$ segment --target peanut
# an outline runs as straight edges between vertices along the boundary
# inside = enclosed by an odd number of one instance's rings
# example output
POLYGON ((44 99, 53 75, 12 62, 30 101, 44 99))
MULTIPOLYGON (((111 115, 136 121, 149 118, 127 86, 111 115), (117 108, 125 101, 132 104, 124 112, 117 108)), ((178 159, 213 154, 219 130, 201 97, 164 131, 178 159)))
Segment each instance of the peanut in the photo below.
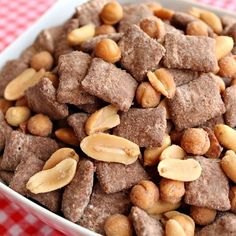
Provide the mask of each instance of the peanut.
POLYGON ((156 165, 159 161, 159 157, 163 150, 169 146, 171 145, 171 140, 169 135, 167 134, 165 134, 163 142, 161 147, 159 147, 149 148, 145 149, 144 154, 144 166, 152 166, 156 165))
POLYGON ((31 113, 29 108, 24 106, 21 106, 17 107, 10 107, 7 111, 5 117, 8 124, 12 126, 17 127, 22 123, 29 119, 31 113))
POLYGON ((167 103, 167 98, 163 98, 165 99, 161 100, 161 102, 160 102, 158 107, 164 107, 166 111, 166 119, 171 119, 171 117, 167 103))
POLYGON ((48 116, 42 114, 38 114, 36 115, 31 117, 28 122, 27 127, 30 133, 34 135, 45 137, 49 135, 52 131, 53 125, 51 121, 48 116))
POLYGON ((99 26, 96 28, 95 34, 96 36, 100 35, 109 34, 116 33, 116 30, 113 26, 109 25, 104 25, 106 24, 99 26))
POLYGON ((119 22, 123 17, 123 9, 121 5, 117 2, 109 2, 111 3, 107 3, 103 8, 100 14, 100 16, 103 22, 108 25, 113 25, 119 22))
POLYGON ((199 8, 193 7, 189 9, 188 12, 189 14, 197 18, 200 18, 200 14, 205 10, 203 10, 199 8))
POLYGON ((200 19, 204 21, 209 27, 211 27, 216 34, 221 34, 223 30, 223 27, 220 19, 217 15, 212 12, 206 11, 204 11, 200 13, 200 19))
POLYGON ((183 228, 182 227, 176 220, 171 219, 167 221, 165 228, 165 235, 168 236, 188 236, 185 233, 183 228))
POLYGON ((79 142, 78 139, 75 134, 72 128, 61 128, 55 131, 55 135, 58 139, 67 144, 74 146, 79 146, 79 142))
POLYGON ((160 182, 160 194, 161 198, 163 201, 175 204, 181 201, 182 198, 185 193, 185 191, 184 182, 173 180, 165 179, 163 178, 160 182))
POLYGON ((163 20, 169 20, 173 17, 174 13, 174 11, 166 8, 161 8, 154 10, 154 15, 159 18, 163 20))
POLYGON ((133 234, 133 227, 131 222, 127 216, 119 214, 115 214, 107 218, 104 225, 104 229, 107 236, 132 236, 133 234))
POLYGON ((88 24, 79 28, 72 30, 67 36, 67 40, 68 44, 72 46, 76 46, 81 44, 86 41, 93 38, 95 34, 95 25, 90 23, 91 24, 88 24))
POLYGON ((221 166, 224 172, 228 177, 229 178, 235 183, 236 183, 236 153, 234 151, 230 150, 228 151, 227 151, 225 155, 222 159, 221 162, 221 166))
POLYGON ((31 67, 37 71, 42 69, 46 69, 44 70, 48 71, 52 68, 53 64, 53 58, 51 54, 47 51, 44 51, 37 53, 34 55, 33 56, 30 63, 31 67))
POLYGON ((83 152, 88 156, 92 158, 100 161, 111 162, 121 163, 127 165, 134 163, 137 159, 140 154, 140 150, 138 146, 134 143, 126 139, 113 135, 101 133, 97 134, 94 134, 86 137, 81 141, 80 146, 83 152))
POLYGON ((195 21, 191 22, 187 25, 186 32, 187 35, 198 36, 208 36, 208 29, 207 25, 200 21, 195 21))
POLYGON ((106 61, 110 63, 114 63, 118 62, 121 58, 121 51, 119 47, 116 42, 110 39, 102 39, 102 40, 98 42, 95 48, 95 52, 96 56, 101 58, 106 61))
POLYGON ((111 105, 108 105, 108 106, 101 108, 103 109, 98 110, 94 113, 88 118, 85 126, 85 130, 88 135, 90 135, 98 132, 102 132, 115 127, 116 126, 120 124, 120 118, 118 114, 117 115, 118 110, 115 106, 111 105))
POLYGON ((159 175, 165 178, 175 180, 187 182, 196 180, 200 177, 202 168, 201 167, 199 163, 195 160, 190 158, 190 159, 185 160, 173 159, 165 159, 159 162, 158 167, 158 169, 159 175))
POLYGON ((163 22, 163 21, 155 17, 150 17, 148 18, 144 18, 140 23, 140 28, 147 34, 152 38, 157 39, 159 39, 165 36, 166 32, 165 30, 165 26, 163 22))
POLYGON ((196 155, 203 155, 207 152, 210 147, 210 141, 208 137, 208 133, 204 130, 201 128, 190 128, 186 130, 185 131, 181 140, 181 147, 188 153, 196 155))
POLYGON ((183 159, 188 155, 185 152, 180 146, 176 145, 172 145, 170 146, 165 149, 164 149, 159 158, 159 160, 162 160, 170 158, 179 159, 183 159))
POLYGON ((171 219, 175 220, 180 224, 184 231, 186 236, 194 236, 195 226, 195 224, 193 220, 188 215, 182 214, 178 214, 174 216, 171 219))
POLYGON ((130 199, 133 204, 145 210, 152 208, 158 201, 159 197, 159 189, 152 181, 144 180, 138 184, 133 187, 130 193, 130 199))
POLYGON ((222 146, 226 148, 234 151, 235 153, 236 151, 236 131, 232 128, 226 125, 223 124, 219 124, 215 126, 214 131, 217 138, 219 142, 222 146))
POLYGON ((136 99, 139 105, 144 108, 152 108, 156 107, 159 103, 161 98, 161 94, 157 92, 156 91, 151 85, 149 82, 142 82, 138 87, 136 91, 136 99))
POLYGON ((75 175, 76 171, 77 161, 71 158, 69 158, 62 161, 54 167, 50 169, 46 170, 43 170, 37 173, 31 177, 26 185, 26 188, 35 194, 41 193, 45 193, 53 191, 61 188, 65 186, 71 182, 75 175))
POLYGON ((219 60, 224 57, 228 55, 232 50, 234 46, 234 42, 232 38, 228 36, 218 36, 215 38, 216 42, 216 54, 217 60, 219 60))
POLYGON ((176 86, 173 77, 165 68, 162 68, 155 71, 155 73, 151 72, 149 72, 147 73, 148 79, 151 84, 157 92, 159 92, 165 96, 169 98, 173 98, 175 94, 176 88, 176 86))
POLYGON ((236 61, 233 57, 229 56, 226 56, 219 60, 219 62, 218 62, 220 70, 219 71, 219 75, 223 77, 232 78, 235 73, 236 75, 236 61))
POLYGON ((77 162, 79 161, 79 157, 77 153, 73 150, 75 149, 67 148, 61 148, 59 149, 51 155, 51 156, 46 162, 43 168, 43 170, 45 170, 50 169, 54 167, 62 161, 68 158, 71 158, 77 161, 77 162))
POLYGON ((213 223, 215 219, 217 211, 216 210, 203 207, 191 206, 190 209, 190 216, 192 217, 196 224, 204 226, 213 223))
POLYGON ((3 98, 0 98, 0 111, 5 115, 8 109, 13 106, 13 102, 11 101, 9 101, 3 98))
POLYGON ((231 211, 234 213, 236 213, 236 186, 232 186, 234 187, 231 187, 229 195, 231 206, 231 211))

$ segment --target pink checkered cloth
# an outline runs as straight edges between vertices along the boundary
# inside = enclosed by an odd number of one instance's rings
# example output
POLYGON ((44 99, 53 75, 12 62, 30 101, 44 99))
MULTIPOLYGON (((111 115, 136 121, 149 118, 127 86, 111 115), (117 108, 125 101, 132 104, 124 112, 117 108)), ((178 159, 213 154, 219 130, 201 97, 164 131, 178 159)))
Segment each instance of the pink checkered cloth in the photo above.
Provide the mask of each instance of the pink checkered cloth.
MULTIPOLYGON (((0 0, 0 52, 13 41, 18 36, 27 28, 41 16, 56 0, 0 0)), ((49 235, 60 236, 64 235, 51 228, 27 212, 22 209, 18 208, 14 203, 7 201, 0 193, 0 235, 8 236, 29 235, 33 235, 47 236, 49 235)), ((196 1, 208 4, 214 6, 225 8, 231 10, 236 10, 236 0, 197 0, 196 1)))

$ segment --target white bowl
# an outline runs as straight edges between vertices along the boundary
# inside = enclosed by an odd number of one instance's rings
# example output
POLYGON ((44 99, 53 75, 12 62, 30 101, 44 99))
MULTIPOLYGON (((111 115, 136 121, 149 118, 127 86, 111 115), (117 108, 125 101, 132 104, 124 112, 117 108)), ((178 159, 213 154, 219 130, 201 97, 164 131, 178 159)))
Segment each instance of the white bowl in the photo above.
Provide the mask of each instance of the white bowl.
MULTIPOLYGON (((17 58, 25 48, 31 44, 34 40, 39 32, 43 29, 60 24, 64 22, 74 13, 75 7, 86 1, 84 0, 60 0, 51 8, 31 27, 24 33, 13 43, 0 54, 0 69, 8 60, 17 58)), ((99 235, 89 230, 71 222, 55 214, 31 201, 12 190, 4 184, 0 182, 0 193, 2 194, 11 201, 38 217, 41 220, 52 227, 66 234, 71 236, 75 235, 86 236, 94 236, 99 235)), ((192 6, 204 8, 215 12, 219 15, 226 15, 230 16, 235 17, 235 13, 217 8, 215 8, 187 0, 180 0, 176 1, 172 0, 158 0, 162 5, 176 10, 180 10, 184 11, 188 9, 192 6)), ((140 2, 133 0, 121 0, 122 3, 129 2, 140 2)))

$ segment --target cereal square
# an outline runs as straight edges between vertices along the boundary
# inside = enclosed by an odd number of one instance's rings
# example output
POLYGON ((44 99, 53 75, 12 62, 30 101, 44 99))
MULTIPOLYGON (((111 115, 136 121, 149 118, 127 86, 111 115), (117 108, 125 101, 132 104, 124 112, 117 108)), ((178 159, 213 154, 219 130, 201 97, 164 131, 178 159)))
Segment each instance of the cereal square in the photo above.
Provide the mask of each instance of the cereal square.
POLYGON ((62 211, 65 217, 66 218, 73 222, 76 222, 82 217, 83 213, 89 202, 92 191, 94 179, 94 176, 95 168, 92 162, 84 159, 79 161, 77 170, 75 175, 73 179, 70 184, 66 186, 63 194, 62 203, 62 211))
POLYGON ((225 118, 226 124, 232 127, 235 127, 236 125, 236 85, 229 87, 225 90, 224 95, 224 101, 226 108, 225 118))
POLYGON ((204 74, 199 78, 179 87, 177 87, 176 92, 174 97, 168 101, 169 109, 172 119, 177 129, 181 130, 186 128, 198 126, 214 117, 221 115, 225 112, 225 107, 220 94, 218 86, 212 78, 210 74, 204 74))
POLYGON ((117 163, 98 162, 96 166, 97 166, 96 174, 100 184, 104 192, 109 193, 113 193, 121 191, 127 189, 131 188, 134 185, 138 183, 142 180, 146 180, 150 178, 138 160, 136 162, 130 165, 125 165, 117 163))
POLYGON ((44 161, 46 161, 51 155, 53 153, 58 149, 59 149, 59 146, 56 141, 50 138, 28 135, 18 131, 13 131, 9 137, 6 141, 6 145, 4 151, 1 166, 4 170, 14 171, 17 166, 20 162, 23 159, 28 157, 29 153, 34 153, 36 157, 44 161))
POLYGON ((67 103, 75 105, 85 104, 92 103, 96 98, 85 92, 81 85, 81 82, 85 77, 91 61, 90 55, 79 51, 74 51, 74 52, 59 56, 58 66, 59 82, 59 86, 57 92, 57 101, 63 104, 67 103))
POLYGON ((9 185, 14 175, 14 172, 7 171, 3 170, 0 170, 0 183, 2 180, 5 184, 9 185))
POLYGON ((2 151, 5 145, 6 140, 10 135, 12 131, 12 129, 7 123, 5 120, 3 113, 0 110, 0 151, 2 151))
POLYGON ((91 198, 89 203, 87 207, 84 212, 84 214, 77 224, 81 224, 80 225, 96 232, 104 235, 104 224, 106 219, 110 216, 116 214, 128 214, 130 209, 131 204, 130 203, 128 192, 120 192, 111 194, 107 194, 103 192, 99 184, 96 184, 93 190, 91 198))
POLYGON ((176 26, 174 27, 179 28, 185 30, 187 26, 190 22, 198 20, 193 16, 189 14, 182 12, 180 12, 176 11, 172 17, 170 21, 171 25, 176 26))
POLYGON ((164 236, 164 231, 161 224, 158 220, 153 218, 150 216, 143 210, 137 207, 132 207, 131 212, 131 219, 133 223, 135 231, 137 235, 138 236, 154 236, 152 235, 159 236, 164 236))
POLYGON ((171 34, 169 33, 165 35, 165 39, 164 46, 166 50, 166 53, 164 57, 164 64, 167 68, 186 69, 190 69, 194 71, 209 72, 214 72, 218 70, 218 65, 215 53, 215 40, 209 37, 201 36, 187 36, 179 34, 171 34))
POLYGON ((114 130, 114 134, 125 138, 135 143, 141 147, 156 147, 161 146, 165 132, 166 128, 166 110, 162 106, 157 108, 142 109, 136 108, 132 108, 127 112, 121 114, 120 119, 120 124, 114 130))
POLYGON ((100 98, 101 99, 114 105, 118 108, 123 111, 128 111, 131 105, 134 98, 136 89, 138 84, 132 76, 125 71, 118 68, 114 65, 106 62, 98 58, 93 58, 92 62, 87 75, 83 81, 82 80, 82 85, 85 91, 91 94, 100 98))
POLYGON ((206 158, 199 156, 194 158, 200 163, 202 169, 201 176, 197 180, 187 183, 186 182, 185 203, 196 206, 200 207, 204 207, 221 211, 226 211, 230 209, 229 190, 229 183, 227 178, 222 170, 220 166, 220 162, 218 160, 206 158))
POLYGON ((122 54, 121 61, 122 66, 133 75, 134 78, 139 82, 144 80, 148 71, 154 70, 158 68, 159 63, 165 53, 165 48, 159 43, 155 40, 151 38, 136 25, 131 25, 119 42, 119 46, 122 54))
POLYGON ((37 113, 42 113, 49 116, 51 119, 56 120, 62 119, 68 116, 68 114, 69 114, 67 105, 63 104, 60 104, 56 99, 56 90, 53 85, 51 81, 47 78, 43 78, 34 86, 29 88, 25 93, 28 104, 31 110, 32 110, 37 113))

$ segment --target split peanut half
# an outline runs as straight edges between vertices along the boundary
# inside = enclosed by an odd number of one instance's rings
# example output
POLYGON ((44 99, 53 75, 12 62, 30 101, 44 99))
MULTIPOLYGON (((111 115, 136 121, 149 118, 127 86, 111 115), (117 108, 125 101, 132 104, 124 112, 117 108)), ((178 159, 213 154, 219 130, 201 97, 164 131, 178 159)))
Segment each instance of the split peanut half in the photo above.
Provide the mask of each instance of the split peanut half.
POLYGON ((184 231, 184 230, 180 224, 176 220, 172 219, 171 219, 167 221, 165 228, 165 235, 168 236, 187 236, 184 231))
POLYGON ((216 42, 216 54, 217 60, 219 60, 224 57, 228 55, 232 50, 234 46, 234 42, 232 38, 228 36, 218 36, 215 38, 216 42))
POLYGON ((89 135, 100 132, 102 132, 115 127, 116 126, 120 124, 120 118, 118 114, 117 115, 118 110, 115 106, 111 105, 109 105, 93 113, 88 119, 85 126, 86 133, 89 135))
POLYGON ((222 159, 221 162, 221 166, 224 172, 228 177, 229 178, 235 183, 236 183, 236 153, 234 151, 230 150, 228 151, 227 151, 225 155, 222 159))
POLYGON ((161 160, 172 158, 173 159, 181 159, 181 160, 185 158, 187 156, 186 152, 180 147, 181 146, 175 145, 174 144, 170 146, 165 149, 164 149, 159 158, 161 160))
POLYGON ((138 145, 124 138, 123 138, 113 135, 102 133, 98 133, 100 134, 94 134, 86 137, 81 141, 80 146, 83 152, 87 155, 92 158, 100 161, 111 162, 121 163, 127 165, 134 163, 137 159, 140 153, 140 150, 138 145))
POLYGON ((43 168, 43 170, 45 170, 50 169, 54 167, 62 161, 68 158, 71 158, 77 161, 77 162, 79 161, 79 157, 77 153, 73 150, 75 149, 67 148, 62 148, 60 149, 59 149, 51 155, 51 156, 46 162, 43 168))
POLYGON ((159 175, 165 178, 175 180, 186 182, 193 181, 199 178, 201 174, 202 169, 198 161, 195 160, 190 158, 191 159, 182 160, 176 159, 172 159, 168 158, 170 159, 165 159, 161 161, 158 165, 158 169, 159 175))
POLYGON ((71 158, 69 158, 64 160, 52 168, 47 170, 43 170, 37 173, 31 177, 26 185, 26 188, 35 194, 41 193, 45 193, 53 191, 61 188, 67 185, 71 182, 75 175, 76 171, 77 161, 71 158))

